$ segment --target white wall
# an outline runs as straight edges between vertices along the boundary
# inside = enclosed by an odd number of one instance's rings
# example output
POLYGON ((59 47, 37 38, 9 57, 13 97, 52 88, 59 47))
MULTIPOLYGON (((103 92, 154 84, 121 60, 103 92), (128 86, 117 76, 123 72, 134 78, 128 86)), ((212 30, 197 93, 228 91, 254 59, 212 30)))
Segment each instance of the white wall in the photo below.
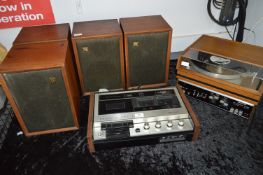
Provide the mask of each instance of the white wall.
MULTIPOLYGON (((51 0, 52 5, 55 17, 57 23, 63 23, 67 22, 71 23, 71 28, 74 21, 82 21, 104 19, 108 19, 126 17, 161 14, 173 28, 172 52, 182 51, 198 37, 202 34, 211 34, 223 36, 227 36, 224 28, 217 25, 208 16, 206 8, 207 4, 207 0, 64 0, 66 1, 58 0, 51 0)), ((4 29, 0 30, 0 41, 9 49, 13 41, 21 28, 13 28, 11 29, 4 29)))
POLYGON ((254 31, 254 33, 252 32, 246 31, 244 37, 244 42, 245 42, 256 45, 263 46, 263 1, 261 0, 250 0, 247 9, 247 14, 246 23, 245 27, 254 31))

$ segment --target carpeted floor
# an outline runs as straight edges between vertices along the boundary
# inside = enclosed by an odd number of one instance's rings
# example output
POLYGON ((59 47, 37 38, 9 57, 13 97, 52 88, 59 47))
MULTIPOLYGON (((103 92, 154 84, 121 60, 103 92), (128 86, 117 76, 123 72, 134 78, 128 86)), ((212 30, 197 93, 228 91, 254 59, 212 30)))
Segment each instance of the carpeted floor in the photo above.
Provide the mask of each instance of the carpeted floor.
MULTIPOLYGON (((12 122, 0 153, 0 174, 7 175, 11 174, 18 175, 57 175, 64 174, 68 175, 117 174, 153 174, 207 174, 211 175, 216 174, 220 174, 263 175, 263 139, 262 135, 263 131, 263 104, 261 104, 256 117, 248 134, 248 121, 194 99, 189 98, 194 110, 199 117, 201 125, 201 132, 199 140, 195 142, 170 143, 113 149, 96 152, 94 155, 90 155, 87 150, 86 129, 86 121, 88 102, 88 97, 84 97, 81 102, 82 115, 81 122, 81 128, 79 131, 45 135, 28 138, 22 135, 16 136, 20 129, 15 119, 12 122)), ((174 77, 171 77, 170 83, 174 84, 174 77)), ((174 70, 169 71, 174 76, 174 70)))

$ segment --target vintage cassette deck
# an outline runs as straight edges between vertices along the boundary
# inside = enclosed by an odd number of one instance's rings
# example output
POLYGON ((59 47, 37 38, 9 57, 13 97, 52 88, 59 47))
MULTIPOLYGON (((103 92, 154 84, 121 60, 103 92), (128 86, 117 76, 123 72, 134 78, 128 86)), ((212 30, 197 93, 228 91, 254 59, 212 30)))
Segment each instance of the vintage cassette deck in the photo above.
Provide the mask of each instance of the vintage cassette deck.
POLYGON ((177 75, 178 83, 183 89, 185 94, 187 95, 203 101, 239 116, 251 119, 256 107, 261 99, 263 91, 263 86, 262 82, 263 74, 263 48, 261 47, 235 42, 220 38, 203 35, 186 50, 180 57, 177 64, 177 75))
POLYGON ((115 92, 99 93, 91 94, 90 99, 90 109, 88 129, 88 143, 90 152, 103 148, 110 148, 115 147, 157 143, 190 140, 198 138, 199 128, 199 123, 186 98, 181 98, 178 91, 175 87, 166 88, 115 92), (191 114, 189 116, 189 109, 191 114))

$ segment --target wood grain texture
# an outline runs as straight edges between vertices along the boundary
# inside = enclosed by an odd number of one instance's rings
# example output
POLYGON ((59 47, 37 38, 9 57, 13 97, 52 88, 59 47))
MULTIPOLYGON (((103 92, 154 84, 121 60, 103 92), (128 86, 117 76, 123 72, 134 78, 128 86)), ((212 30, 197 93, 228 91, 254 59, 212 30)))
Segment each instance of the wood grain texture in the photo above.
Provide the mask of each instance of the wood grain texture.
POLYGON ((78 51, 76 44, 76 40, 73 40, 72 38, 72 43, 74 54, 76 66, 79 80, 81 91, 84 96, 85 90, 84 83, 84 79, 81 69, 80 61, 78 51))
POLYGON ((231 59, 245 63, 250 64, 257 66, 259 66, 263 68, 263 47, 248 44, 244 43, 236 42, 229 40, 221 38, 209 36, 207 35, 202 35, 191 47, 191 48, 209 53, 223 57, 231 58, 231 59))
POLYGON ((193 110, 190 103, 189 102, 182 90, 181 86, 177 83, 176 87, 177 87, 179 93, 188 111, 190 116, 191 117, 194 124, 194 133, 192 139, 192 141, 196 141, 198 138, 200 134, 200 123, 198 118, 196 114, 193 110))
POLYGON ((54 133, 66 132, 78 130, 80 128, 76 127, 66 127, 68 128, 63 128, 48 130, 39 131, 35 132, 29 132, 25 134, 27 137, 35 136, 40 135, 44 135, 54 133))
POLYGON ((45 42, 60 41, 65 41, 70 39, 70 33, 71 33, 69 24, 67 23, 63 24, 47 25, 38 26, 24 27, 23 27, 16 38, 13 43, 13 45, 17 45, 35 43, 45 42))
POLYGON ((91 93, 89 97, 89 111, 88 118, 87 131, 87 135, 88 149, 90 153, 94 153, 95 152, 95 148, 93 142, 93 121, 94 105, 94 97, 95 99, 94 93, 91 93))
POLYGON ((142 89, 155 88, 167 86, 167 85, 166 81, 165 83, 153 84, 146 85, 136 86, 127 87, 128 90, 135 90, 142 89))
POLYGON ((73 25, 72 39, 88 38, 99 37, 104 37, 111 36, 122 35, 122 32, 119 24, 117 19, 111 19, 107 20, 101 20, 93 21, 75 22, 73 25))
MULTIPOLYGON (((96 91, 92 92, 85 92, 81 95, 84 96, 89 96, 93 93, 99 92, 100 91, 96 91)), ((122 91, 125 89, 121 88, 119 89, 111 89, 110 92, 113 92, 122 91)))
POLYGON ((63 75, 65 83, 65 87, 66 87, 69 100, 71 108, 73 115, 73 119, 76 127, 79 128, 79 113, 80 95, 80 90, 79 88, 75 69, 74 69, 72 53, 70 49, 68 49, 67 54, 65 65, 66 66, 62 69, 63 71, 63 75))
POLYGON ((167 49, 166 64, 165 77, 165 81, 166 85, 168 83, 169 73, 170 62, 171 54, 171 47, 172 35, 172 31, 171 29, 168 33, 168 45, 167 49))
POLYGON ((11 72, 16 72, 30 70, 48 69, 50 68, 61 67, 64 65, 67 51, 68 47, 68 42, 66 41, 61 41, 59 42, 44 43, 30 44, 13 46, 0 66, 0 73, 11 72))
POLYGON ((172 29, 169 25, 164 19, 161 15, 154 15, 152 16, 148 16, 134 17, 124 18, 120 18, 120 23, 122 28, 125 35, 130 34, 146 33, 151 32, 156 32, 171 31, 172 29))
POLYGON ((122 90, 126 89, 126 84, 125 80, 126 82, 125 78, 126 80, 125 75, 125 63, 124 56, 125 58, 124 51, 124 42, 122 34, 119 41, 120 45, 119 43, 120 49, 120 59, 121 71, 121 75, 122 85, 123 89, 122 90))
POLYGON ((125 84, 126 84, 125 88, 128 89, 130 88, 130 76, 129 72, 130 72, 129 66, 129 62, 128 47, 128 38, 127 34, 126 37, 124 34, 124 41, 123 45, 124 47, 124 51, 125 67, 125 84))
POLYGON ((252 110, 248 119, 248 125, 250 126, 252 123, 254 119, 258 106, 255 106, 252 110))

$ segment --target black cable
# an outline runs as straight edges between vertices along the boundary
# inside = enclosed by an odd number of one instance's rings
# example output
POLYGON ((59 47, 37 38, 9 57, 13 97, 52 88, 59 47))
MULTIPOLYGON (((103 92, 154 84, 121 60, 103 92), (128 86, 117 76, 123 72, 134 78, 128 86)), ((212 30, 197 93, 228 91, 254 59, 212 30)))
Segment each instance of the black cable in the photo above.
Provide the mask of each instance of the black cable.
POLYGON ((226 25, 225 27, 230 38, 234 41, 234 36, 231 35, 226 25))
MULTIPOLYGON (((215 0, 208 0, 207 9, 209 15, 212 20, 219 25, 224 26, 228 26, 233 25, 238 22, 238 17, 237 17, 234 19, 230 21, 226 22, 222 22, 215 18, 211 11, 211 3, 212 1, 214 5, 214 1, 217 1, 215 0)), ((240 0, 242 1, 244 0, 240 0)), ((222 4, 223 6, 223 3, 222 4)))
POLYGON ((223 6, 223 2, 216 0, 211 1, 213 2, 214 7, 218 9, 222 9, 223 6))
POLYGON ((236 41, 241 42, 243 41, 244 31, 245 26, 246 10, 246 5, 248 4, 243 1, 245 0, 238 0, 239 4, 239 12, 238 16, 239 22, 238 21, 239 25, 238 32, 237 31, 236 41))
POLYGON ((221 1, 217 0, 208 0, 207 9, 209 15, 212 20, 219 25, 227 27, 226 28, 228 33, 233 40, 234 40, 236 31, 236 26, 238 22, 238 29, 236 37, 236 41, 242 42, 243 38, 245 21, 246 15, 246 9, 248 4, 248 0, 237 0, 237 4, 236 2, 235 7, 236 5, 235 9, 239 8, 238 16, 232 20, 225 21, 221 21, 215 18, 211 11, 211 3, 213 3, 213 6, 217 9, 221 10, 225 4, 226 0, 221 1), (229 31, 228 32, 227 26, 232 26, 230 25, 235 25, 233 36, 232 37, 229 31))
POLYGON ((235 38, 237 26, 238 23, 236 23, 234 28, 233 37, 234 38, 235 38))
POLYGON ((243 29, 251 32, 254 34, 255 34, 255 31, 248 28, 245 28, 243 29))
POLYGON ((253 33, 253 36, 255 40, 256 35, 255 31, 251 29, 247 28, 244 28, 244 30, 246 30, 252 33, 253 33))

